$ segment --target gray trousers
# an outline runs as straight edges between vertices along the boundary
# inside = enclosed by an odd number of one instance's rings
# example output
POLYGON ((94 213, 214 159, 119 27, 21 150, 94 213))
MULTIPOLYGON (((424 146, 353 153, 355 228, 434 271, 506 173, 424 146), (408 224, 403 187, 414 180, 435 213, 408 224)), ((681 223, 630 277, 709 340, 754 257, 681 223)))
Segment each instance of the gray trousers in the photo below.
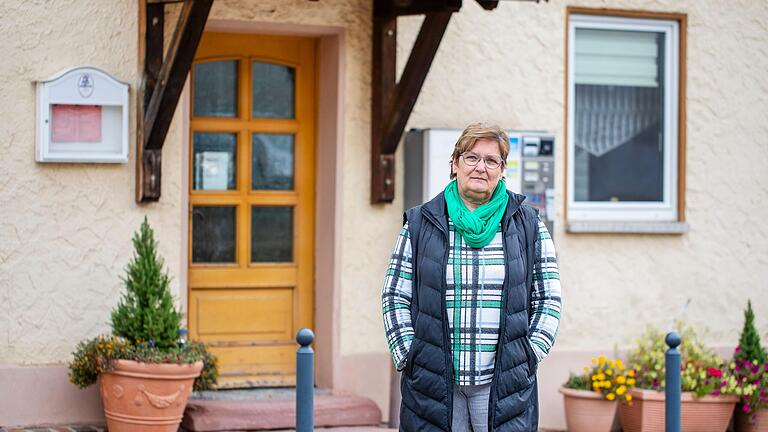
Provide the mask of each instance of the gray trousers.
POLYGON ((475 386, 464 386, 454 385, 453 400, 453 409, 452 432, 487 432, 489 424, 488 412, 491 383, 475 386))

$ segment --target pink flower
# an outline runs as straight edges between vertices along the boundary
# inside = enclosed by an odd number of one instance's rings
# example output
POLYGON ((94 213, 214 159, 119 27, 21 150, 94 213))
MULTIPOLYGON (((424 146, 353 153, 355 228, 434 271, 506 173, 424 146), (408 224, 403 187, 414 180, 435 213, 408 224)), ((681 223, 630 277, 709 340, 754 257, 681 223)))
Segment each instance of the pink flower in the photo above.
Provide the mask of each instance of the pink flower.
POLYGON ((744 404, 742 408, 742 409, 745 413, 749 413, 751 409, 750 405, 748 404, 744 404))
POLYGON ((722 377, 722 372, 720 369, 716 368, 708 368, 708 373, 709 371, 710 376, 718 378, 722 377))
POLYGON ((712 396, 718 396, 720 395, 720 391, 718 390, 713 390, 711 393, 712 396))
POLYGON ((737 346, 734 351, 738 353, 739 352, 741 351, 739 346, 737 346))

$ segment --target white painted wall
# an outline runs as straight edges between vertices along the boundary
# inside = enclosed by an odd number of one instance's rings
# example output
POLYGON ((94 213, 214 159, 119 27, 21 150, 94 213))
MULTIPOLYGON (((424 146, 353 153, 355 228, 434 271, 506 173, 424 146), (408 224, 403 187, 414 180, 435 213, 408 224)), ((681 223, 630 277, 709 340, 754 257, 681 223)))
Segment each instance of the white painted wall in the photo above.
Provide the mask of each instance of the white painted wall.
MULTIPOLYGON (((94 65, 131 84, 131 125, 135 129, 135 102, 139 75, 137 37, 138 3, 130 1, 110 2, 63 1, 59 2, 3 2, 0 6, 0 51, 5 54, 0 66, 0 87, 3 101, 0 105, 0 293, 0 364, 39 364, 64 362, 79 340, 108 330, 109 312, 121 294, 120 278, 132 252, 131 237, 146 214, 153 226, 171 274, 178 276, 182 257, 180 247, 180 142, 178 128, 172 128, 165 146, 163 166, 163 200, 156 204, 137 206, 134 199, 135 169, 135 147, 131 145, 128 163, 115 165, 91 164, 39 164, 35 162, 35 81, 47 78, 64 68, 82 64, 94 65)), ((179 295, 178 277, 171 285, 175 295, 179 295)), ((135 142, 135 131, 131 129, 130 142, 135 142)))
MULTIPOLYGON (((478 120, 494 122, 511 129, 544 129, 558 134, 557 161, 562 168, 565 119, 565 10, 568 5, 686 13, 688 17, 686 213, 691 232, 678 236, 618 235, 575 235, 564 232, 562 188, 558 188, 556 238, 565 297, 564 316, 555 353, 628 347, 646 324, 664 326, 689 297, 693 300, 684 317, 694 324, 712 330, 708 342, 718 346, 734 346, 742 321, 741 309, 750 296, 760 317, 768 314, 768 223, 768 74, 768 3, 760 0, 581 0, 540 3, 502 1, 496 11, 486 12, 469 0, 450 24, 407 127, 459 128, 478 120)), ((0 66, 0 253, 0 364, 21 365, 63 364, 79 339, 108 330, 109 311, 121 294, 120 277, 131 253, 130 236, 146 214, 156 229, 177 296, 185 291, 179 285, 186 262, 182 178, 182 131, 178 111, 163 151, 163 197, 159 203, 140 206, 134 203, 134 144, 128 164, 113 166, 82 164, 38 164, 34 162, 34 81, 76 64, 92 64, 131 84, 133 107, 139 82, 137 2, 130 0, 99 2, 65 0, 54 2, 5 2, 0 5, 0 50, 5 54, 0 66)), ((384 269, 402 218, 402 151, 397 166, 397 198, 392 205, 369 204, 371 25, 371 0, 216 0, 210 18, 344 27, 345 100, 342 193, 339 364, 353 366, 339 385, 375 397, 386 413, 387 375, 381 366, 372 374, 360 360, 386 358, 379 298, 384 269)), ((411 17, 399 19, 398 65, 401 71, 422 19, 411 17)), ((766 333, 768 322, 757 318, 762 333, 766 333)), ((563 170, 557 171, 557 184, 562 185, 563 170)))
MULTIPOLYGON (((553 1, 547 3, 503 2, 490 14, 470 1, 453 18, 407 127, 462 127, 471 121, 491 121, 508 128, 549 130, 557 134, 557 218, 555 240, 558 251, 564 294, 564 314, 556 350, 629 348, 646 324, 667 327, 670 316, 677 314, 688 298, 693 300, 683 316, 699 328, 710 328, 709 343, 719 346, 735 346, 743 320, 742 311, 749 296, 764 316, 768 313, 768 292, 764 282, 768 274, 768 119, 768 74, 768 32, 762 23, 768 16, 768 3, 760 1, 731 2, 710 0, 702 1, 553 1), (575 6, 683 13, 688 14, 686 216, 691 232, 680 236, 640 235, 580 235, 564 233, 563 200, 565 109, 565 6, 575 6)), ((421 19, 416 17, 399 20, 399 64, 402 68, 421 19)), ((758 320, 762 333, 768 337, 768 321, 758 320)))

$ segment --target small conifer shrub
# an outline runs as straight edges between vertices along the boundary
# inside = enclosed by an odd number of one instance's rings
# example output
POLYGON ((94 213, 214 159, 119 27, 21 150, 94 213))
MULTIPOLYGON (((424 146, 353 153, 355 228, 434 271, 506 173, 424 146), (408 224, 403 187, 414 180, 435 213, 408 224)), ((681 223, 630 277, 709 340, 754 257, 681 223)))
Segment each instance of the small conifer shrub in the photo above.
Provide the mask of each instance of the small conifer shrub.
POLYGON ((164 268, 164 262, 157 252, 157 242, 154 237, 154 233, 145 217, 140 229, 133 237, 134 254, 126 269, 126 275, 122 278, 126 291, 111 314, 112 334, 99 336, 80 342, 73 354, 73 359, 69 364, 69 378, 71 382, 81 388, 94 384, 101 373, 109 372, 114 369, 115 360, 130 360, 147 363, 173 363, 177 364, 203 362, 203 369, 193 385, 195 390, 213 389, 217 383, 218 371, 218 360, 202 343, 180 340, 182 314, 175 308, 169 287, 170 277, 164 268))

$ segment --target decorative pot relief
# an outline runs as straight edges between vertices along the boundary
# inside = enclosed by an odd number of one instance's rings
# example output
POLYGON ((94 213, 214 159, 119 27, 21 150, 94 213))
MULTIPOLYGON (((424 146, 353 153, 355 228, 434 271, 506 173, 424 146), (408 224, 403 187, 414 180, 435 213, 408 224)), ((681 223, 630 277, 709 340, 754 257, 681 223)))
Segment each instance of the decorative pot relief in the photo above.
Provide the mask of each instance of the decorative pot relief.
MULTIPOLYGON (((183 393, 185 386, 183 385, 180 386, 179 390, 170 395, 165 396, 157 395, 151 393, 147 391, 143 385, 138 386, 139 391, 145 395, 150 404, 156 408, 161 409, 167 408, 177 401, 178 397, 183 393)), ((137 395, 137 399, 141 399, 139 395, 137 395)))
POLYGON ((112 386, 112 392, 116 399, 120 399, 123 397, 124 393, 124 388, 121 386, 116 384, 112 386))

